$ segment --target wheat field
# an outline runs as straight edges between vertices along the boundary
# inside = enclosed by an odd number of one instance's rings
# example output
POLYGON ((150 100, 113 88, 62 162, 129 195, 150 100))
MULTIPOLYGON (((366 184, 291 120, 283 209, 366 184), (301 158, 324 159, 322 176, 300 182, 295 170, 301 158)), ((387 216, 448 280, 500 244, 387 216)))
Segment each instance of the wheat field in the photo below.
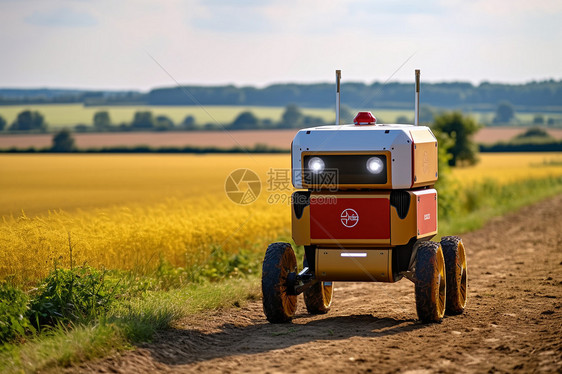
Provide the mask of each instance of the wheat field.
POLYGON ((175 266, 190 266, 204 261, 215 246, 232 253, 268 242, 288 233, 290 217, 287 201, 268 202, 271 193, 286 193, 286 191, 266 191, 269 169, 287 170, 291 162, 287 155, 225 155, 219 156, 169 155, 119 155, 16 156, 2 155, 0 160, 0 201, 2 220, 0 224, 0 279, 10 277, 19 282, 28 282, 44 276, 56 263, 60 266, 70 266, 70 246, 72 246, 73 264, 87 263, 93 266, 120 269, 148 268, 157 266, 159 260, 163 259, 175 266), (264 185, 258 199, 250 205, 237 205, 228 198, 224 189, 226 179, 231 172, 240 168, 248 168, 258 173, 264 185))
POLYGON ((548 153, 540 153, 484 153, 479 155, 480 160, 477 166, 453 168, 452 175, 460 182, 464 184, 478 183, 488 179, 503 184, 530 179, 538 179, 552 176, 556 177, 562 175, 562 154, 554 152, 548 153))
MULTIPOLYGON (((9 278, 18 283, 29 284, 43 277, 55 266, 69 267, 72 247, 72 263, 112 269, 153 269, 163 260, 174 266, 187 267, 203 263, 216 247, 228 253, 236 253, 242 249, 263 251, 268 243, 281 237, 290 237, 290 212, 287 197, 292 190, 285 179, 290 166, 290 155, 92 155, 0 155, 0 279, 9 278), (256 172, 262 183, 261 193, 255 202, 247 205, 237 205, 225 193, 225 182, 231 171, 246 167, 256 172), (279 171, 278 185, 272 185, 268 171, 279 171)), ((480 163, 476 167, 453 169, 453 175, 464 185, 490 179, 504 183, 514 180, 562 175, 562 154, 482 154, 480 163)))

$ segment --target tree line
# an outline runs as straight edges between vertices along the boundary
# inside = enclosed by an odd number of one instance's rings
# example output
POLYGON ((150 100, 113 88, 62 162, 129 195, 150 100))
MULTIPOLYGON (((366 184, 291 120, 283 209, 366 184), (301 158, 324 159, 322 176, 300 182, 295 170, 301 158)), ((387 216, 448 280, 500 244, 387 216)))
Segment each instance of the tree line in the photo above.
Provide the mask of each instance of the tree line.
MULTIPOLYGON (((536 127, 530 129, 508 142, 502 142, 491 145, 478 145, 473 142, 473 136, 483 126, 470 117, 459 111, 447 111, 436 113, 429 111, 424 111, 426 116, 432 115, 428 124, 432 129, 439 142, 440 162, 440 169, 446 170, 447 166, 472 165, 478 162, 478 151, 494 152, 548 151, 552 152, 562 151, 562 142, 558 141, 548 134, 544 129, 536 127)), ((153 148, 145 146, 129 147, 113 147, 97 149, 77 149, 70 129, 63 129, 53 135, 51 147, 42 149, 19 149, 3 150, 7 152, 85 152, 108 153, 145 153, 149 152, 170 153, 234 153, 241 152, 274 153, 285 151, 264 145, 258 145, 249 150, 241 148, 231 149, 222 149, 214 147, 173 147, 153 148)), ((278 122, 267 121, 267 126, 279 128, 296 128, 322 124, 321 118, 304 115, 296 105, 288 105, 278 122)), ((166 118, 153 117, 150 112, 136 112, 133 121, 129 126, 137 129, 146 130, 154 129, 155 123, 154 118, 160 125, 173 126, 170 120, 166 118)), ((239 114, 235 120, 227 127, 231 130, 257 129, 265 124, 250 112, 246 111, 239 114)), ((94 114, 94 126, 101 131, 106 130, 112 126, 109 113, 105 111, 99 111, 94 114)), ((21 113, 18 118, 37 125, 39 130, 45 128, 44 119, 40 113, 21 113)), ((182 124, 194 125, 193 117, 187 116, 182 124)), ((505 108, 499 106, 496 116, 500 115, 505 108)))
MULTIPOLYGON (((230 130, 273 129, 284 129, 310 127, 326 124, 323 118, 304 114, 298 106, 291 104, 285 108, 278 122, 268 118, 260 119, 250 111, 242 111, 231 123, 225 124, 214 122, 203 124, 197 124, 195 118, 191 115, 187 115, 181 123, 176 123, 169 117, 165 115, 154 115, 151 111, 141 110, 134 113, 131 122, 116 124, 112 121, 109 111, 104 110, 95 112, 92 119, 92 126, 81 124, 74 126, 74 130, 78 132, 96 131, 100 132, 119 131, 158 131, 181 130, 185 131, 202 130, 220 130, 226 128, 230 130)), ((0 115, 0 131, 5 130, 12 132, 47 132, 49 127, 44 115, 38 111, 24 110, 18 114, 16 118, 9 126, 6 120, 0 115)))
MULTIPOLYGON (((322 117, 313 116, 304 114, 301 108, 294 104, 288 104, 278 121, 268 118, 259 118, 249 110, 243 111, 230 123, 221 124, 217 122, 197 123, 194 116, 188 114, 180 123, 176 123, 167 115, 154 115, 151 111, 141 110, 135 112, 131 121, 117 124, 112 121, 110 114, 107 110, 101 110, 94 113, 92 120, 92 126, 81 124, 75 125, 73 129, 77 132, 142 131, 171 131, 216 130, 226 129, 235 130, 270 129, 283 129, 312 127, 326 124, 322 117)), ((47 132, 49 127, 43 114, 38 111, 24 110, 18 114, 16 119, 9 126, 6 120, 0 115, 0 131, 5 130, 15 132, 47 132)), ((498 103, 491 125, 513 125, 520 124, 516 117, 515 107, 507 101, 498 103)), ((420 111, 420 123, 426 124, 432 123, 437 115, 447 111, 422 104, 420 111)), ((551 117, 546 117, 542 114, 535 114, 530 124, 537 126, 560 127, 561 120, 551 117)), ((343 123, 351 123, 355 114, 349 107, 342 105, 340 111, 340 117, 343 123)), ((394 121, 386 122, 378 117, 378 123, 392 123, 406 124, 413 123, 413 119, 400 114, 394 121)))
MULTIPOLYGON (((232 85, 218 86, 190 86, 157 88, 145 93, 134 91, 84 91, 62 90, 16 90, 0 89, 0 105, 39 103, 82 103, 86 105, 232 105, 259 106, 285 106, 295 102, 304 107, 313 107, 320 108, 333 106, 334 88, 332 83, 318 84, 275 84, 260 88, 250 86, 240 87, 232 85)), ((484 82, 476 85, 466 82, 434 83, 424 83, 421 94, 425 104, 436 107, 481 110, 489 110, 502 101, 508 101, 523 111, 535 111, 539 108, 560 107, 562 102, 562 80, 546 80, 519 84, 504 84, 484 82)), ((384 84, 380 82, 369 84, 354 82, 344 82, 342 86, 342 103, 351 107, 358 105, 364 107, 405 109, 412 107, 413 95, 412 84, 395 82, 384 84)))

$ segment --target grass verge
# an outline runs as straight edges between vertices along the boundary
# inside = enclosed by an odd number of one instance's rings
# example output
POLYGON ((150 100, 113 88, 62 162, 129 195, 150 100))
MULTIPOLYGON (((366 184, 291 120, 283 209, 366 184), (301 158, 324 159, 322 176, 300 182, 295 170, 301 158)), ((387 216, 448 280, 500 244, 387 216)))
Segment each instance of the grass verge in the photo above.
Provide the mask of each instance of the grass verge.
POLYGON ((532 204, 552 196, 562 193, 562 176, 552 177, 519 181, 508 184, 502 184, 490 180, 465 186, 462 190, 458 191, 456 204, 452 206, 451 211, 444 217, 439 217, 439 236, 457 235, 478 229, 485 225, 491 219, 516 210, 524 206, 532 204))
POLYGON ((117 302, 105 316, 91 323, 72 325, 58 325, 44 331, 23 344, 5 344, 0 349, 0 372, 5 373, 36 372, 59 367, 65 367, 96 358, 103 357, 113 352, 131 349, 135 343, 150 341, 156 331, 168 328, 175 320, 204 310, 242 306, 246 301, 258 298, 260 294, 258 276, 254 276, 242 279, 230 279, 215 283, 208 282, 190 285, 165 291, 146 291, 141 296, 117 302))

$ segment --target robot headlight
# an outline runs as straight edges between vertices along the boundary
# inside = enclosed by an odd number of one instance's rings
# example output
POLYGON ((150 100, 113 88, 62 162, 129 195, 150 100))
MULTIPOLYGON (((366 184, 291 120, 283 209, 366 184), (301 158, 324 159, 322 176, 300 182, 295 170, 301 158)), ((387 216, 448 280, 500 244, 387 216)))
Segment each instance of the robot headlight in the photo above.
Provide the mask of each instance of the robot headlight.
POLYGON ((308 167, 313 173, 318 174, 323 172, 325 168, 325 164, 323 160, 319 157, 313 157, 309 159, 308 163, 308 167))
POLYGON ((339 153, 333 152, 325 154, 304 155, 302 161, 303 166, 302 175, 303 185, 307 188, 333 188, 330 186, 355 187, 376 188, 380 185, 386 185, 389 181, 387 166, 387 156, 384 154, 356 154, 344 152, 339 153))
POLYGON ((368 171, 373 174, 380 174, 383 170, 384 168, 384 164, 382 160, 378 157, 372 157, 367 160, 366 165, 368 171))

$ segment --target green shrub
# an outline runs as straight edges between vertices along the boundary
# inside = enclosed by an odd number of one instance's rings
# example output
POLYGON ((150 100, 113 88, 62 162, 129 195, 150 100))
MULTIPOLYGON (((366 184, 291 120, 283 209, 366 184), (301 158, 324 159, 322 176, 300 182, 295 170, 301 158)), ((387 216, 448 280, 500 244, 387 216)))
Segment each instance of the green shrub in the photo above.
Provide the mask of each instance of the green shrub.
POLYGON ((28 296, 21 290, 6 283, 0 283, 0 343, 3 343, 25 335, 27 331, 34 330, 26 316, 28 308, 28 296))
POLYGON ((120 282, 106 281, 106 271, 101 271, 88 266, 83 266, 68 270, 55 268, 35 291, 30 307, 30 319, 36 326, 53 325, 60 323, 66 324, 70 322, 85 322, 93 320, 106 312, 115 298, 115 292, 120 282))
POLYGON ((556 139, 552 136, 545 130, 539 127, 532 127, 527 130, 523 133, 519 134, 512 139, 516 139, 535 138, 545 138, 551 140, 552 140, 556 139))
POLYGON ((191 268, 188 276, 190 281, 199 281, 206 280, 217 281, 229 278, 235 278, 244 277, 250 274, 256 274, 259 270, 261 263, 261 254, 254 251, 242 250, 234 254, 226 252, 221 247, 217 247, 212 250, 209 258, 201 265, 191 268))
POLYGON ((434 134, 438 141, 438 168, 439 172, 438 176, 438 180, 435 186, 438 191, 438 217, 441 219, 448 219, 455 216, 459 209, 458 191, 460 187, 458 182, 451 177, 451 168, 449 165, 449 161, 452 157, 449 151, 453 144, 453 141, 444 132, 435 131, 434 134))

